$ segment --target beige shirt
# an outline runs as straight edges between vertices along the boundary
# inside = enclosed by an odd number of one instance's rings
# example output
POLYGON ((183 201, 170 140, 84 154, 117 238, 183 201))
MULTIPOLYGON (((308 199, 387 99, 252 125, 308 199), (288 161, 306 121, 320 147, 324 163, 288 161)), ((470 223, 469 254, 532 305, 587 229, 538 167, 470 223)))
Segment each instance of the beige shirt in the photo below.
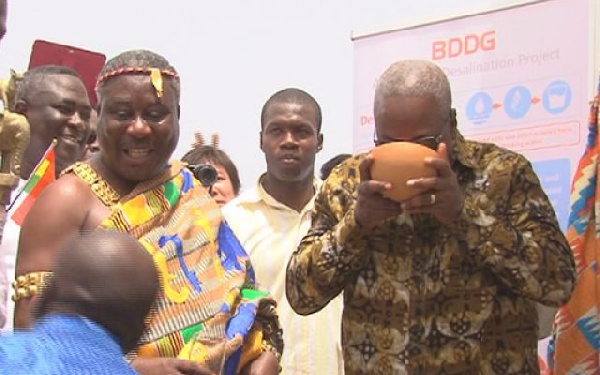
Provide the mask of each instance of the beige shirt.
MULTIPOLYGON (((295 313, 290 306, 285 295, 285 284, 286 268, 289 258, 311 226, 311 220, 314 198, 299 212, 277 201, 265 191, 259 182, 256 187, 246 191, 223 207, 223 212, 229 224, 250 256, 256 275, 257 282, 262 288, 270 291, 278 304, 277 308, 282 328, 285 346, 281 364, 283 374, 343 374, 343 365, 341 347, 341 318, 343 301, 341 295, 336 298, 320 311, 308 316, 302 316, 295 313)), ((319 189, 320 181, 315 179, 315 190, 319 189)))

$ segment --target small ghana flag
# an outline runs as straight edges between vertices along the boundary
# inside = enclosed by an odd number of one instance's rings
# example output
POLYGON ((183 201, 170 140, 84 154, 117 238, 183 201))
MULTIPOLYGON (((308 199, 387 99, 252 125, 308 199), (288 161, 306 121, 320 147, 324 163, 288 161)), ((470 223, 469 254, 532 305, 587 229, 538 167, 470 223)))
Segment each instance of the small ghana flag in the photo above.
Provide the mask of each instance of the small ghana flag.
POLYGON ((30 178, 23 188, 18 194, 15 201, 20 198, 21 203, 15 210, 12 216, 12 220, 18 225, 21 226, 27 214, 42 191, 46 187, 51 183, 56 180, 55 173, 55 152, 54 148, 57 142, 55 139, 45 153, 43 158, 34 170, 30 178), (25 194, 24 198, 19 196, 25 194))

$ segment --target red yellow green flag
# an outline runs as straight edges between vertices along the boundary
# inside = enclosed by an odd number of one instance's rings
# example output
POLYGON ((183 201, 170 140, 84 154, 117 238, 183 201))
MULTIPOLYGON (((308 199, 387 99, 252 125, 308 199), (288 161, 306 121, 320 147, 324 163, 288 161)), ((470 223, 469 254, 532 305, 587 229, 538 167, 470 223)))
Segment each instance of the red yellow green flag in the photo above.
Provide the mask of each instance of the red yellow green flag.
POLYGON ((37 166, 29 180, 25 185, 20 194, 26 194, 21 203, 15 210, 12 216, 12 220, 17 224, 21 226, 25 217, 44 188, 54 181, 56 180, 55 155, 54 145, 57 143, 53 142, 49 149, 46 152, 43 159, 37 166))

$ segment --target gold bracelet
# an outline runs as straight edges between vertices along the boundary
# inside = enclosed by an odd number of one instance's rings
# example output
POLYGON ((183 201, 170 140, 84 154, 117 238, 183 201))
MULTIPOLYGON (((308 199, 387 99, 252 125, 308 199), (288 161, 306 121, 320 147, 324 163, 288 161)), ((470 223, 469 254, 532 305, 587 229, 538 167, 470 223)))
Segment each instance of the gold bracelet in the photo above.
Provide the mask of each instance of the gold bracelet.
POLYGON ((15 292, 11 299, 15 302, 25 299, 31 298, 41 292, 47 285, 52 274, 50 271, 37 271, 18 276, 12 284, 12 287, 15 292))

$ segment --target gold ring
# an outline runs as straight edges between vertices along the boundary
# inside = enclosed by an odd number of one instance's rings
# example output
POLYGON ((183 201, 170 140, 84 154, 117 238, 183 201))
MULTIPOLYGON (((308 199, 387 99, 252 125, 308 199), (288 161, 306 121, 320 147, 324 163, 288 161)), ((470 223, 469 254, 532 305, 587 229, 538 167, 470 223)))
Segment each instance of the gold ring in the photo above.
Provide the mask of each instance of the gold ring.
POLYGON ((431 194, 430 197, 430 205, 434 205, 436 201, 436 196, 435 194, 431 194))

